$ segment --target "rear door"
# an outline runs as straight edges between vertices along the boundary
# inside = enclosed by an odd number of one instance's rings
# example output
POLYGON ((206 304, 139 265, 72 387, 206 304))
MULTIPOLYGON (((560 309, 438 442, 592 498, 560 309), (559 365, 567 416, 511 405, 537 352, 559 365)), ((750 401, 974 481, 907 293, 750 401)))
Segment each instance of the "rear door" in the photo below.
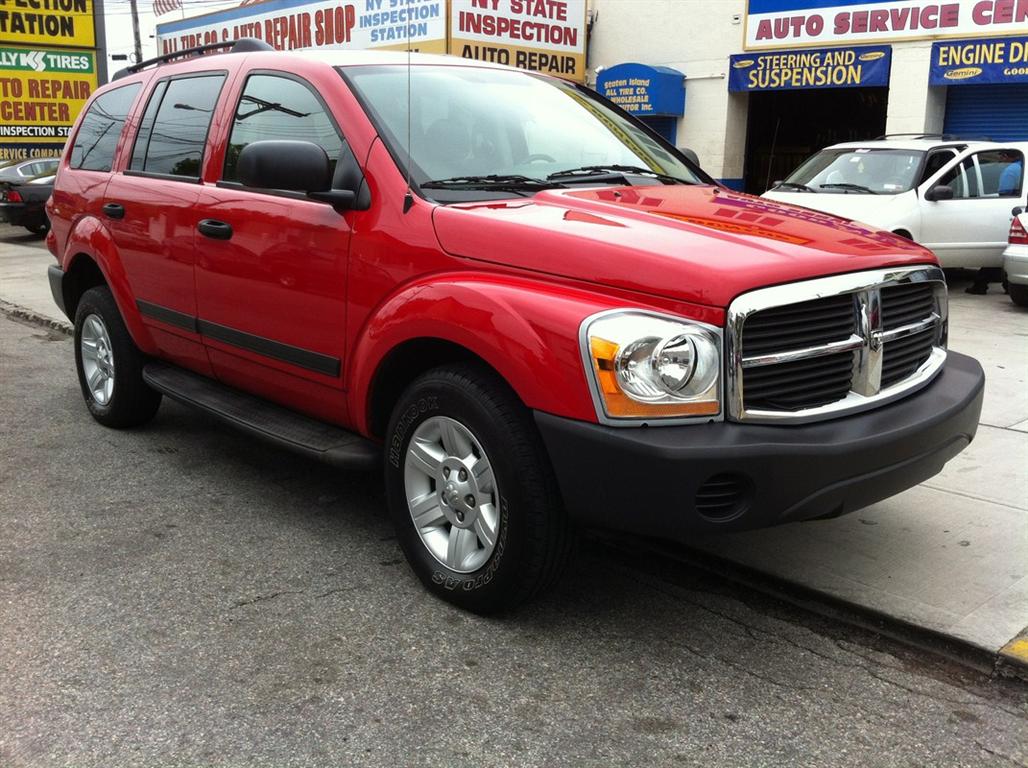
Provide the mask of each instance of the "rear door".
POLYGON ((236 167, 240 151, 251 142, 266 140, 306 140, 320 145, 334 163, 343 155, 353 160, 339 127, 312 83, 289 73, 254 70, 238 84, 233 97, 222 166, 202 188, 199 203, 205 215, 221 228, 214 237, 198 232, 196 239, 197 266, 196 280, 200 325, 215 374, 223 381, 312 413, 322 401, 319 386, 340 390, 345 337, 347 260, 351 231, 348 213, 339 213, 326 203, 311 200, 301 193, 247 188, 240 183, 236 167))
POLYGON ((945 267, 995 267, 1000 266, 1014 206, 1024 199, 1025 157, 1020 148, 1012 146, 969 152, 921 186, 919 191, 923 202, 921 243, 935 252, 945 267), (926 201, 923 194, 936 185, 948 185, 953 191, 953 200, 926 201))
POLYGON ((201 164, 212 115, 227 74, 223 72, 204 72, 159 79, 152 87, 126 170, 113 176, 107 188, 102 209, 113 236, 136 304, 163 355, 185 366, 208 373, 209 368, 196 326, 197 313, 194 278, 194 245, 201 164))

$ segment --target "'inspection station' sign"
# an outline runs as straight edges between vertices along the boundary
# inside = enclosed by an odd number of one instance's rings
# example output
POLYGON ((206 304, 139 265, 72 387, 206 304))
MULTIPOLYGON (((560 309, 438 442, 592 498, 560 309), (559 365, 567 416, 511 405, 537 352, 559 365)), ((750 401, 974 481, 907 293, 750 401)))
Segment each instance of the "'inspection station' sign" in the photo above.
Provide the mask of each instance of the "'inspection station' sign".
POLYGON ((0 41, 6 44, 40 44, 48 46, 64 46, 90 48, 95 47, 95 36, 92 0, 0 0, 0 41))

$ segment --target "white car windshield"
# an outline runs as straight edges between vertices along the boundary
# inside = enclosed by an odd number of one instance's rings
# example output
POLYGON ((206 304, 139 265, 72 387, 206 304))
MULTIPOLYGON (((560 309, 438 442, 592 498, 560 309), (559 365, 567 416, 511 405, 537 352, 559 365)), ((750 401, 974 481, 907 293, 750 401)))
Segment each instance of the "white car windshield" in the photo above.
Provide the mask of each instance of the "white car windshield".
POLYGON ((785 191, 795 190, 823 193, 859 194, 897 194, 913 188, 925 153, 921 150, 903 149, 840 149, 824 149, 812 156, 787 178, 781 188, 785 191))
POLYGON ((416 185, 453 198, 455 190, 463 193, 502 190, 526 195, 543 188, 583 183, 658 184, 680 183, 709 184, 713 181, 643 126, 600 100, 596 95, 569 83, 522 72, 459 66, 416 65, 410 68, 398 66, 344 68, 344 75, 363 102, 399 165, 407 165, 409 130, 412 179, 416 185))

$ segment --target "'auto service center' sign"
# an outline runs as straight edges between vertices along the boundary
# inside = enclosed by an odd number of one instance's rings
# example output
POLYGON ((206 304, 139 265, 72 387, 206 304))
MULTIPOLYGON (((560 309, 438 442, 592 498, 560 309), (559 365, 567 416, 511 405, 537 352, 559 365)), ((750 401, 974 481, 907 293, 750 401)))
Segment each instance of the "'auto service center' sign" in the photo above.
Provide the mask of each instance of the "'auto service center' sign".
POLYGON ((1014 34, 1028 28, 1028 0, 747 0, 745 50, 859 42, 875 43, 898 40, 1014 34))

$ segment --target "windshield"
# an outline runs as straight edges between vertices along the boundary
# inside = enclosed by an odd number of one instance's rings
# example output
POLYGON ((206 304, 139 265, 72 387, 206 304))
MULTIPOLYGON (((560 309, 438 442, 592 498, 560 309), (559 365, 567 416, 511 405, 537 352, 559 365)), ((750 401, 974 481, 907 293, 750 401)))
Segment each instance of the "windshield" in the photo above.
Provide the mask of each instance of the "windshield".
MULTIPOLYGON (((410 146, 412 180, 419 186, 429 183, 432 198, 455 200, 530 194, 548 186, 562 186, 567 179, 560 174, 573 169, 598 183, 634 183, 651 184, 683 182, 707 184, 714 182, 673 149, 628 117, 573 84, 521 72, 468 67, 414 65, 410 71, 410 146), (460 190, 435 188, 440 181, 452 183, 459 179, 464 186, 460 190), (468 192, 468 184, 487 186, 468 192), (634 171, 652 174, 633 176, 634 171)), ((406 66, 352 67, 343 71, 372 118, 401 168, 407 164, 408 108, 408 70, 406 66)))
POLYGON ((826 149, 812 156, 787 178, 782 191, 802 191, 803 186, 812 191, 823 193, 850 193, 897 194, 913 188, 925 153, 919 150, 899 149, 826 149))

